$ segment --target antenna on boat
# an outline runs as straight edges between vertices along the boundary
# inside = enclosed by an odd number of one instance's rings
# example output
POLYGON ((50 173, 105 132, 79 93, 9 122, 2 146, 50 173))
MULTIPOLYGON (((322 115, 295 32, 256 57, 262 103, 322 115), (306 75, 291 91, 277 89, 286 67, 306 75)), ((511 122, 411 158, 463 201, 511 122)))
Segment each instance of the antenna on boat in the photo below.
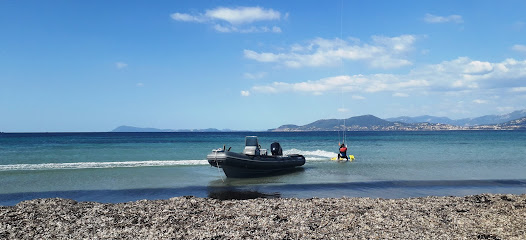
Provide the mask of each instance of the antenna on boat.
MULTIPOLYGON (((346 108, 345 110, 344 95, 344 91, 342 86, 341 91, 341 102, 342 106, 341 109, 344 114, 343 122, 343 126, 342 141, 344 144, 346 141, 346 123, 345 114, 346 108)), ((341 0, 340 13, 340 40, 343 44, 343 0, 341 0)), ((343 64, 344 66, 343 60, 343 56, 341 56, 339 57, 340 63, 340 75, 343 76, 343 64)))

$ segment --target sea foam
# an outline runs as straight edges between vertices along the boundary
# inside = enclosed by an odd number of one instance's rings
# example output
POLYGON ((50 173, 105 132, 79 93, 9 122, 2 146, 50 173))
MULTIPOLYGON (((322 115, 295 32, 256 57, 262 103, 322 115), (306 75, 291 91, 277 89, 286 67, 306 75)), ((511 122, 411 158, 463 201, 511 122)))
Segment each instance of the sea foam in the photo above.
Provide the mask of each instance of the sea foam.
POLYGON ((306 160, 309 161, 320 161, 327 160, 333 157, 337 157, 337 153, 321 150, 308 151, 296 149, 289 149, 291 150, 287 150, 283 151, 284 155, 295 154, 299 154, 305 156, 306 160))
MULTIPOLYGON (((114 162, 87 162, 65 163, 52 163, 30 164, 22 164, 0 165, 0 171, 14 171, 37 170, 48 170, 71 169, 89 169, 112 168, 123 168, 146 167, 173 166, 198 165, 208 165, 208 160, 148 160, 146 161, 136 161, 114 162)), ((299 154, 304 155, 307 161, 320 161, 327 160, 337 155, 337 153, 321 150, 308 151, 296 149, 290 149, 283 152, 284 155, 295 154, 299 154)))
POLYGON ((0 171, 6 171, 29 170, 46 170, 69 169, 78 169, 101 168, 122 168, 145 167, 168 166, 193 165, 205 165, 209 163, 205 160, 151 160, 147 161, 139 161, 117 162, 88 162, 66 163, 53 163, 31 164, 20 164, 4 165, 0 165, 0 171))

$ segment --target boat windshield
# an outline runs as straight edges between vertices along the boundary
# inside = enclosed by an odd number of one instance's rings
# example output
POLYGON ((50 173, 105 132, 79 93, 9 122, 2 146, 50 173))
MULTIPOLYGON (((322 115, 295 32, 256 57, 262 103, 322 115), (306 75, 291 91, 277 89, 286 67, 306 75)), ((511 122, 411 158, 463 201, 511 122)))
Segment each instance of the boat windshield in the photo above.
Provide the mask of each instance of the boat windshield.
POLYGON ((247 136, 246 138, 246 142, 245 146, 253 146, 257 147, 258 145, 258 140, 256 136, 247 136))

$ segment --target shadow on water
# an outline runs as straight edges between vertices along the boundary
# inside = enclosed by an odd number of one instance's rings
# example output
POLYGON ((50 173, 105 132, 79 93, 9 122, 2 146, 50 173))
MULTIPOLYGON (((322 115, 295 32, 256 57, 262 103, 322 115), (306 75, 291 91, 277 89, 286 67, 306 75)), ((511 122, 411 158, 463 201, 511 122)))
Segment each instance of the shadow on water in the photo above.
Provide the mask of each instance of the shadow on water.
POLYGON ((399 198, 433 196, 461 196, 485 193, 501 193, 526 194, 526 179, 508 180, 459 180, 445 181, 441 180, 435 181, 384 181, 362 182, 303 184, 267 184, 257 179, 253 182, 248 182, 233 184, 226 182, 221 185, 215 183, 208 186, 193 186, 173 188, 126 189, 116 190, 85 190, 17 193, 0 194, 0 206, 7 206, 14 205, 22 201, 40 198, 65 198, 80 201, 90 201, 106 203, 114 203, 134 201, 143 199, 154 200, 185 196, 206 197, 223 200, 236 199, 240 200, 260 198, 267 198, 296 197, 300 198, 323 197, 362 197, 385 198, 399 198))
POLYGON ((280 171, 268 176, 255 178, 229 178, 211 181, 208 188, 208 197, 211 198, 221 200, 243 200, 261 198, 281 198, 281 192, 276 192, 266 193, 258 190, 254 190, 254 186, 264 184, 281 183, 283 175, 287 175, 292 176, 303 173, 306 170, 302 167, 298 168, 294 168, 280 171))
POLYGON ((61 191, 37 192, 31 192, 4 194, 0 194, 0 206, 11 206, 23 201, 42 198, 61 198, 72 199, 78 201, 86 201, 106 203, 116 203, 134 201, 145 199, 149 200, 168 199, 174 197, 188 196, 205 197, 222 200, 243 200, 261 198, 280 198, 282 193, 274 192, 266 193, 252 189, 246 189, 228 186, 220 187, 215 187, 193 186, 194 187, 170 188, 134 189, 110 190, 83 190, 61 191))
POLYGON ((208 193, 208 197, 211 198, 221 200, 244 200, 260 198, 280 198, 282 194, 278 192, 270 193, 265 193, 257 191, 249 190, 245 190, 228 187, 226 188, 211 188, 208 193))

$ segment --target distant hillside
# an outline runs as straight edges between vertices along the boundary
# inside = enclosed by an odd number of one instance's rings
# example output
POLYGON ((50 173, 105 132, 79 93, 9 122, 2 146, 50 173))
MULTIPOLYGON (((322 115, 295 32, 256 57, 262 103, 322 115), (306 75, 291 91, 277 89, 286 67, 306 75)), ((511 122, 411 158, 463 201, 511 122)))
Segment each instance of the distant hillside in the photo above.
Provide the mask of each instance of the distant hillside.
MULTIPOLYGON (((181 129, 177 130, 167 129, 147 128, 143 128, 130 126, 120 126, 111 131, 112 132, 221 132, 221 130, 215 129, 216 128, 200 129, 181 129)), ((231 131, 231 130, 226 129, 222 131, 231 131)))
POLYGON ((430 123, 434 123, 447 124, 459 126, 471 126, 484 125, 499 124, 503 123, 524 117, 526 117, 526 109, 524 110, 515 111, 511 113, 502 115, 487 115, 479 117, 473 118, 467 118, 455 120, 450 119, 446 117, 438 117, 426 115, 422 116, 412 117, 405 116, 394 118, 388 118, 384 120, 393 122, 410 123, 423 123, 425 122, 430 123))
POLYGON ((481 125, 486 124, 499 124, 504 123, 515 120, 521 118, 526 117, 526 109, 524 110, 515 111, 513 112, 508 114, 500 115, 488 115, 468 120, 464 125, 469 126, 481 125))
POLYGON ((510 127, 516 130, 526 130, 526 117, 524 117, 519 119, 518 119, 506 122, 506 123, 499 124, 496 126, 499 126, 503 128, 510 128, 510 127))
POLYGON ((344 119, 325 119, 316 121, 312 123, 301 126, 294 125, 290 124, 281 126, 275 129, 269 129, 269 131, 334 131, 343 130, 345 126, 346 130, 370 130, 374 129, 383 128, 394 127, 401 124, 394 123, 384 120, 372 115, 365 115, 361 116, 353 117, 343 120, 344 119))
MULTIPOLYGON (((269 129, 269 131, 283 132, 296 131, 340 131, 344 130, 349 131, 438 131, 461 130, 526 130, 526 117, 521 118, 496 124, 488 124, 473 126, 460 126, 442 123, 432 123, 433 120, 442 119, 429 116, 422 116, 419 118, 406 119, 404 123, 401 118, 396 118, 396 122, 384 120, 372 115, 364 115, 345 119, 329 119, 319 120, 302 126, 292 125, 284 125, 274 129, 269 129), (425 119, 425 122, 411 122, 414 121, 421 121, 425 119)), ((496 117, 485 116, 480 118, 477 122, 482 122, 492 120, 512 118, 514 116, 520 115, 521 110, 513 113, 496 117)), ((475 123, 475 118, 470 120, 475 123)), ((443 121, 448 120, 446 117, 443 121)))
POLYGON ((120 126, 111 131, 112 132, 174 132, 174 130, 165 129, 149 128, 144 128, 128 126, 120 126))
POLYGON ((346 119, 345 125, 356 126, 361 126, 365 127, 380 126, 385 127, 389 126, 393 126, 396 125, 392 122, 384 120, 372 115, 365 115, 361 116, 353 117, 346 119))
POLYGON ((411 124, 414 123, 435 123, 450 124, 455 125, 455 120, 450 119, 446 117, 438 117, 426 115, 422 115, 424 116, 420 116, 414 117, 404 116, 393 118, 389 118, 385 119, 385 120, 393 122, 398 122, 411 124))

